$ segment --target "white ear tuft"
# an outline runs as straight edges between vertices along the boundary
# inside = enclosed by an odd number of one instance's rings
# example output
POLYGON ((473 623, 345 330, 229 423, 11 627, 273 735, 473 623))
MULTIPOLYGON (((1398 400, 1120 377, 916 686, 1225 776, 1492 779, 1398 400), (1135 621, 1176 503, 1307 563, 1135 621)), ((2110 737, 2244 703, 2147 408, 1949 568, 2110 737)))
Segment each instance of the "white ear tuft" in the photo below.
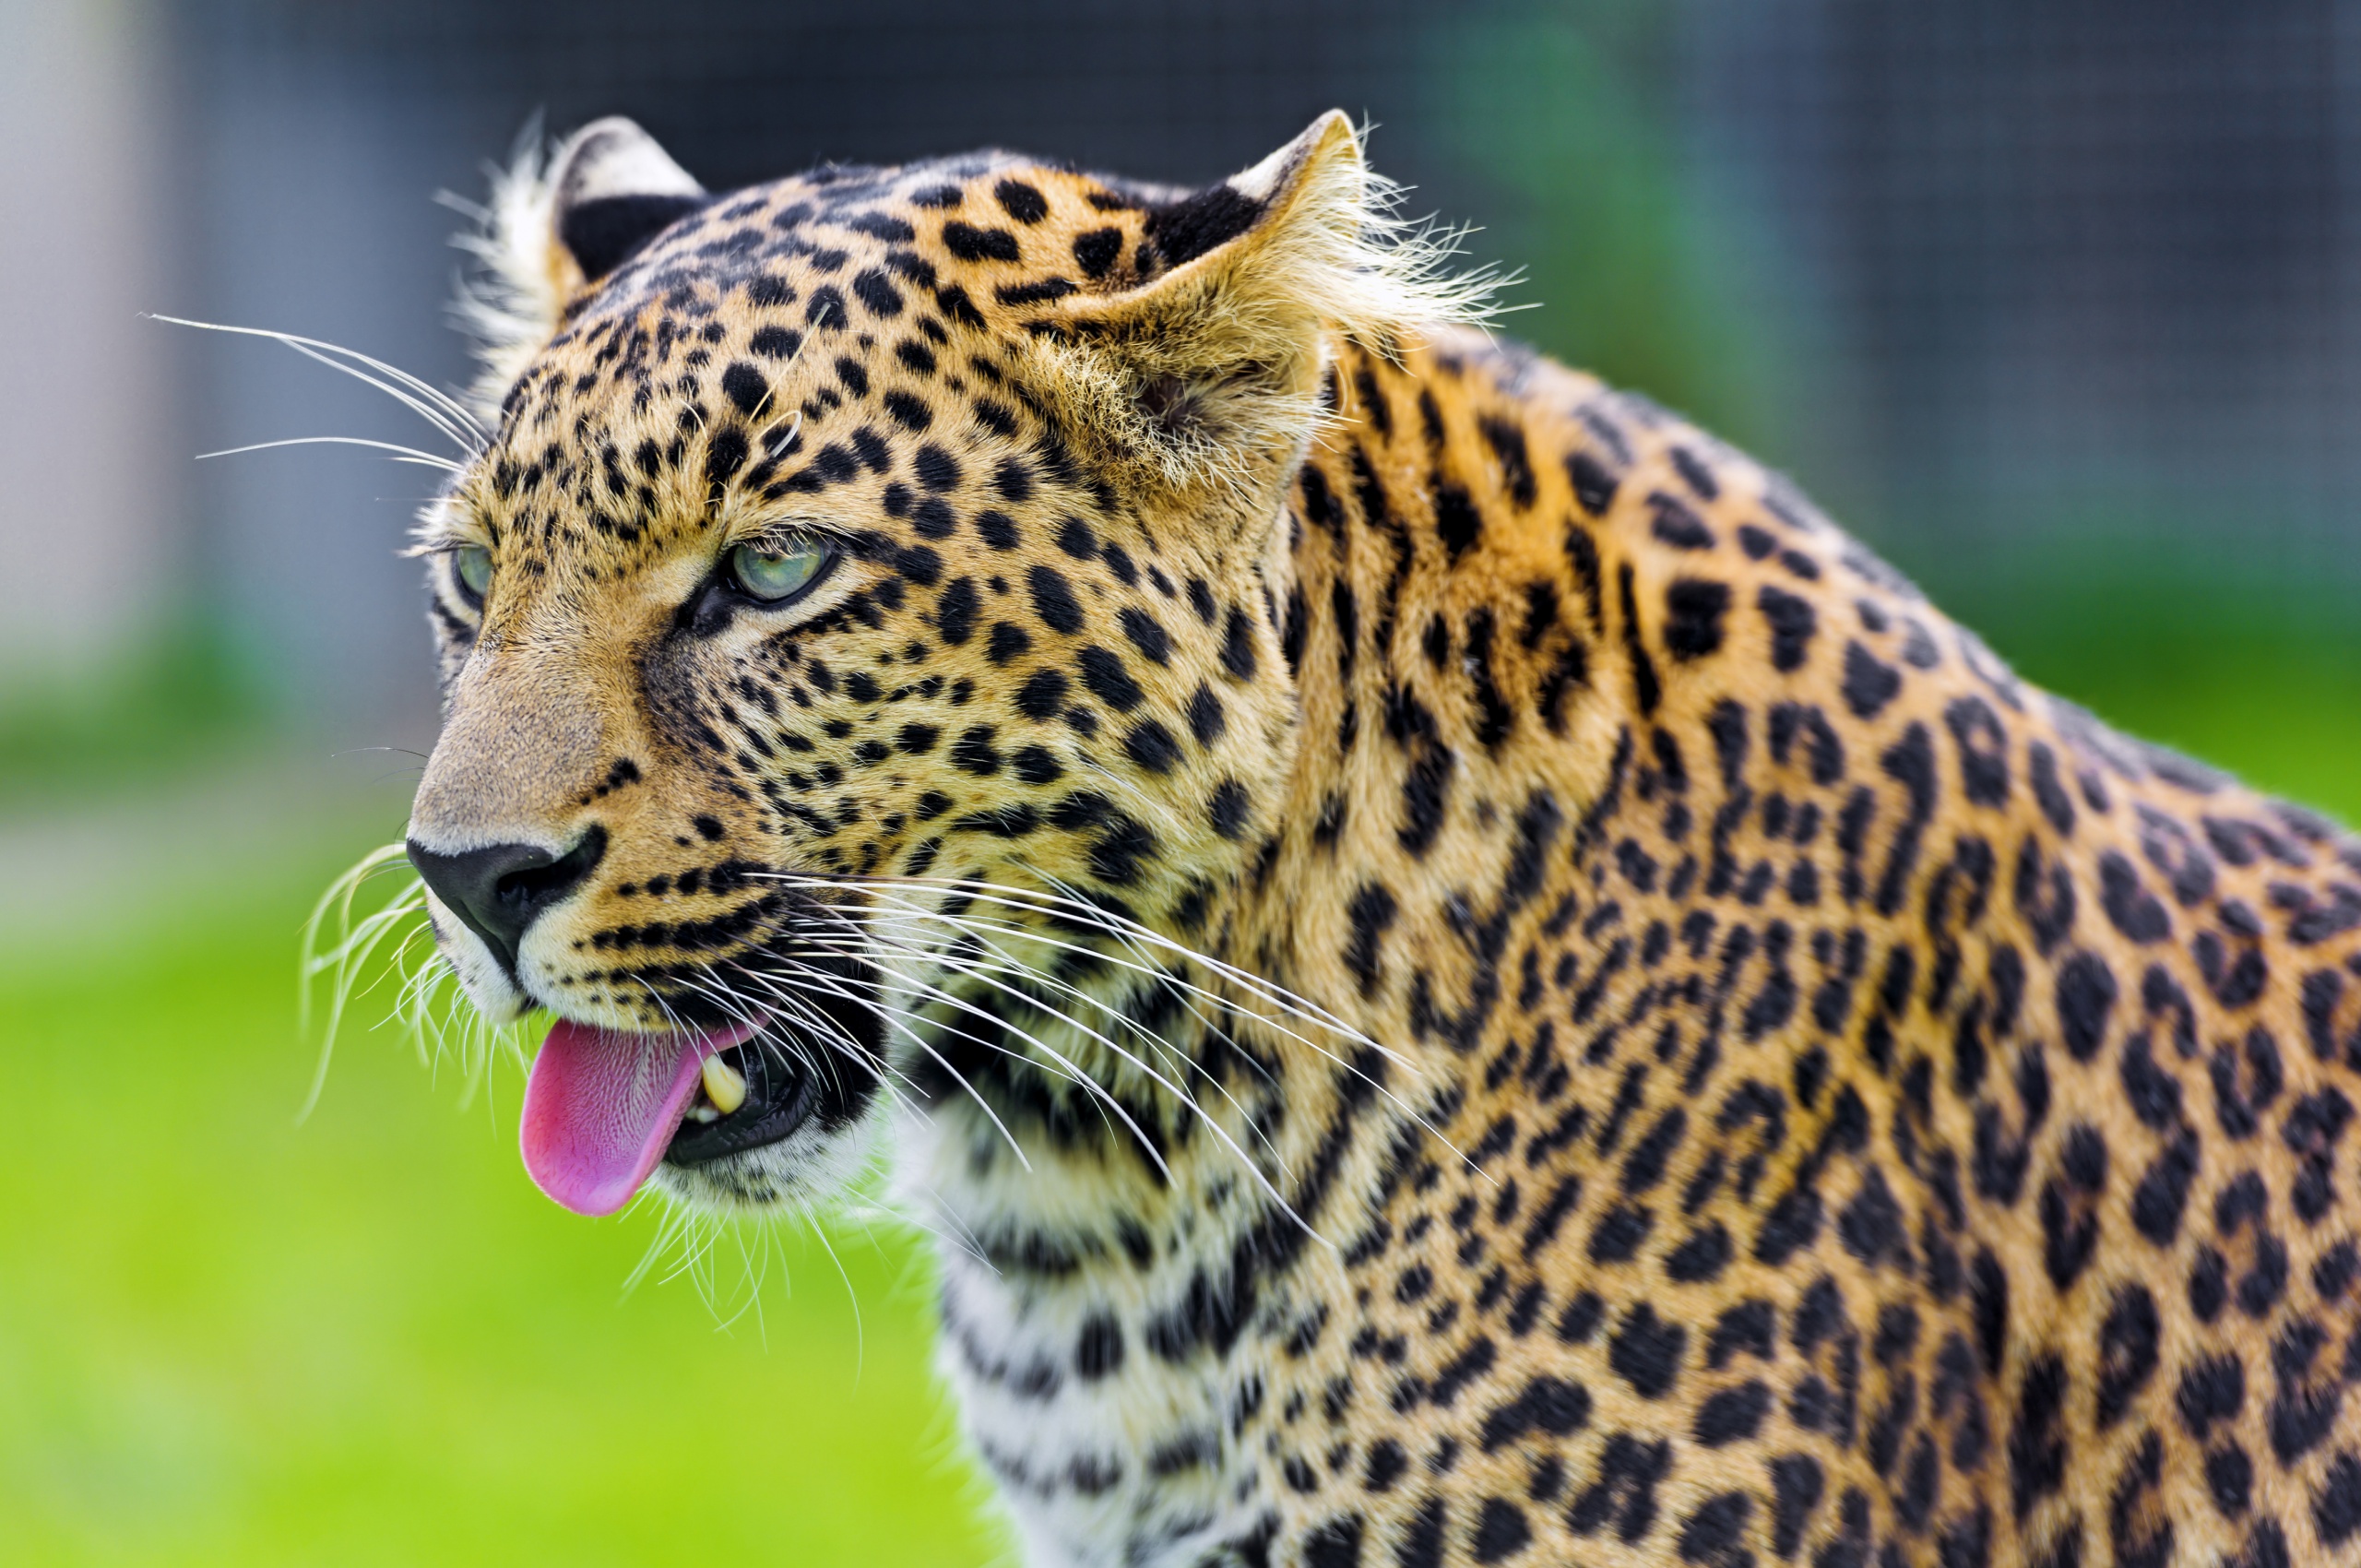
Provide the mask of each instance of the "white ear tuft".
POLYGON ((1284 207, 1290 220, 1276 227, 1277 244, 1263 265, 1287 284, 1295 302, 1333 329, 1371 347, 1386 348, 1401 332, 1450 324, 1480 324, 1495 315, 1494 296, 1503 280, 1489 267, 1464 273, 1453 266, 1463 232, 1428 220, 1406 220, 1397 215, 1404 189, 1367 167, 1364 135, 1342 111, 1331 110, 1289 144, 1224 183, 1257 203, 1284 207))
POLYGON ((479 417, 496 421, 500 402, 536 353, 550 340, 573 297, 616 267, 658 232, 706 200, 703 188, 647 133, 629 119, 610 116, 583 127, 552 149, 535 125, 528 128, 506 167, 493 171, 490 205, 458 204, 477 223, 453 242, 482 262, 481 273, 462 282, 455 309, 484 367, 469 393, 479 417))
POLYGON ((540 347, 554 334, 565 299, 552 265, 553 186, 548 179, 549 150, 537 121, 521 136, 508 164, 492 170, 489 204, 482 207, 447 196, 443 199, 474 220, 473 226, 454 236, 453 244, 477 259, 481 270, 461 278, 453 308, 461 329, 469 337, 481 369, 467 396, 475 412, 488 426, 496 422, 502 400, 540 347))

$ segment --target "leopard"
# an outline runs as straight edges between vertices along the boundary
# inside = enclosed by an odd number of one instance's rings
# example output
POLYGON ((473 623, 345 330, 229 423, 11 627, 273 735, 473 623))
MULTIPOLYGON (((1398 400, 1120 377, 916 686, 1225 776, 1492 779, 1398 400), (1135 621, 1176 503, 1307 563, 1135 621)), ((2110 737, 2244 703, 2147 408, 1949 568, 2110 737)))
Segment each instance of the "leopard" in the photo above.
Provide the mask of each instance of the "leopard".
MULTIPOLYGON (((484 355, 457 469, 421 520, 444 718, 406 828, 440 959, 486 1020, 550 1019, 524 1092, 519 1143, 535 1183, 580 1214, 612 1214, 645 1192, 681 1212, 754 1220, 821 1210, 874 1178, 931 1251, 937 1366, 1016 1550, 1038 1568, 1432 1568, 1498 1564, 2280 1568, 2361 1556, 2361 1249, 2341 1152, 2361 1089, 2361 840, 2037 689, 1771 470, 1667 410, 1499 337, 1447 232, 1406 220, 1351 120, 1333 112, 1258 164, 1202 188, 1137 182, 1000 150, 708 191, 632 121, 598 120, 501 178, 469 310, 484 355)), ((813 1413, 744 1410, 732 1446, 758 1456, 766 1426, 813 1413)))

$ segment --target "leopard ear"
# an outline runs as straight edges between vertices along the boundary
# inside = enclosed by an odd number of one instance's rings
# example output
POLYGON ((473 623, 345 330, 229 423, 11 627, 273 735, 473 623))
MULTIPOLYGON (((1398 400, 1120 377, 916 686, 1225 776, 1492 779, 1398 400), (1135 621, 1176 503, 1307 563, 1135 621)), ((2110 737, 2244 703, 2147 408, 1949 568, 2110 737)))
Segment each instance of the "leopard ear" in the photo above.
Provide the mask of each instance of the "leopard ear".
POLYGON ((491 202, 481 229, 457 240, 484 263, 482 275, 463 285, 457 309, 485 367, 473 391, 481 412, 492 415, 504 395, 556 330, 566 308, 581 292, 619 267, 666 226, 709 200, 703 189, 649 135, 628 118, 611 117, 587 124, 550 151, 536 126, 528 128, 509 165, 495 176, 491 202))
POLYGON ((1364 166, 1359 137, 1345 113, 1333 111, 1250 170, 1148 212, 1145 235, 1165 270, 1133 289, 1111 295, 1068 294, 1037 331, 1038 349, 1050 362, 1051 397, 1106 462, 1144 486, 1168 491, 1193 505, 1222 500, 1264 515, 1318 420, 1322 375, 1335 339, 1349 338, 1391 356, 1404 335, 1440 322, 1481 315, 1487 279, 1455 278, 1443 266, 1451 237, 1394 219, 1394 187, 1364 166))
POLYGON ((645 131, 630 119, 618 116, 599 120, 576 131, 554 154, 548 179, 552 189, 552 235, 586 285, 605 277, 674 220, 706 204, 706 192, 645 131))

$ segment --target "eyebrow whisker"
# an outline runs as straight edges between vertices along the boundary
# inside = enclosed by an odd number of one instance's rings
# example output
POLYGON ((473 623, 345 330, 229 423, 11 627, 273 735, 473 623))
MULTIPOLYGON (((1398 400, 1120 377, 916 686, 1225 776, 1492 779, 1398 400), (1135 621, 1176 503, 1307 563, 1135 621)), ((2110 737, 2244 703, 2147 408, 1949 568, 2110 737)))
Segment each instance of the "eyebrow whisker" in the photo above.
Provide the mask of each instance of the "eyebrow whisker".
POLYGON ((320 444, 345 445, 385 451, 395 455, 394 460, 433 468, 457 475, 467 471, 464 465, 448 458, 394 443, 358 437, 326 435, 276 439, 196 454, 195 460, 204 460, 278 448, 320 444))

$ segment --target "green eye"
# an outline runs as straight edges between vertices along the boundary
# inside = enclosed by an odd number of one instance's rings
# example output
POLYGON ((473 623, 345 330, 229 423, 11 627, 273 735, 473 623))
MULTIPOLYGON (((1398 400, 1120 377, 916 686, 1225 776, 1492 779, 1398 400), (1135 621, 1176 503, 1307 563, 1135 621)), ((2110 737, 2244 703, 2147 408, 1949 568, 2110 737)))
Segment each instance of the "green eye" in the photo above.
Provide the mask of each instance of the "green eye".
POLYGON ((470 544, 458 547, 453 553, 456 574, 466 594, 480 605, 488 592, 492 580, 493 569, 490 550, 482 546, 470 544))
POLYGON ((802 591, 815 582, 834 552, 814 543, 798 541, 785 546, 741 545, 734 549, 730 559, 730 573, 737 586, 751 598, 769 603, 782 602, 802 591))

